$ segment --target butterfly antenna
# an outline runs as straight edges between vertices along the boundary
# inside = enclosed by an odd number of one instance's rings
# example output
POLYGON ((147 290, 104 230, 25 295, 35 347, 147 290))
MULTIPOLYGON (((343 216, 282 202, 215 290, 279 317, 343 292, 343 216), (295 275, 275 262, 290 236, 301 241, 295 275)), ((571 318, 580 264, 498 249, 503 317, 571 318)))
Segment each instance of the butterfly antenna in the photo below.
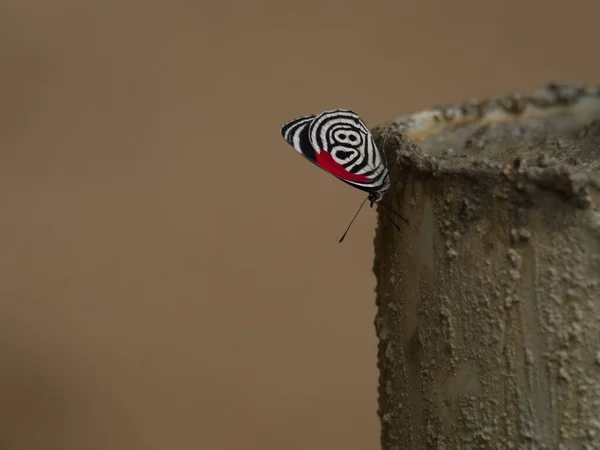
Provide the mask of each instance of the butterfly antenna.
POLYGON ((409 223, 408 220, 397 211, 389 204, 381 200, 380 199, 379 203, 382 207, 383 206, 400 218, 407 224, 409 223))
POLYGON ((344 239, 349 230, 365 203, 368 199, 368 196, 361 204, 356 213, 350 222, 346 230, 339 240, 339 243, 341 243, 344 239))

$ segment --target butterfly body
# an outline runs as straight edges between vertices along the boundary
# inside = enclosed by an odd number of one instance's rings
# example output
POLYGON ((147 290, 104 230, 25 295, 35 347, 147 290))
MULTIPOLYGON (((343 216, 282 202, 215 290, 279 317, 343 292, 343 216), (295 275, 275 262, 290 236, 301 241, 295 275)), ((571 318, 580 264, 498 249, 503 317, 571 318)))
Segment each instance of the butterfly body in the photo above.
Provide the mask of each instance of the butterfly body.
POLYGON ((287 142, 307 159, 344 182, 352 186, 368 193, 371 207, 382 199, 383 195, 389 188, 390 184, 389 175, 385 158, 378 149, 369 130, 359 117, 357 113, 351 110, 337 109, 315 115, 305 116, 297 118, 285 124, 281 129, 281 134, 287 142))

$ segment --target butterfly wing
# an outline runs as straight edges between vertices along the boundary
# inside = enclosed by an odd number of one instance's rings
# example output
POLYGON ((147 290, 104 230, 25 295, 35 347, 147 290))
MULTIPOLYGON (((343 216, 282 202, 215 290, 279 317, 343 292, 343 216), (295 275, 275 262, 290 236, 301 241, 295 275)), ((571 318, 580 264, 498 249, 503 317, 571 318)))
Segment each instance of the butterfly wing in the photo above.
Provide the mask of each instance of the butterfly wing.
POLYGON ((309 135, 308 136, 309 125, 316 116, 314 115, 310 115, 297 118, 285 124, 281 129, 281 134, 288 143, 290 145, 301 154, 313 162, 315 162, 315 150, 310 142, 309 135))
POLYGON ((324 112, 318 115, 302 116, 287 123, 281 128, 281 133, 285 140, 301 154, 324 170, 356 188, 370 193, 376 191, 383 193, 389 186, 389 177, 385 162, 377 147, 369 130, 354 111, 338 109, 324 112))
POLYGON ((315 161, 322 168, 350 185, 367 192, 379 191, 384 192, 389 186, 389 176, 384 158, 378 149, 370 132, 357 113, 351 110, 338 109, 321 113, 310 122, 308 133, 310 142, 316 150, 315 161))

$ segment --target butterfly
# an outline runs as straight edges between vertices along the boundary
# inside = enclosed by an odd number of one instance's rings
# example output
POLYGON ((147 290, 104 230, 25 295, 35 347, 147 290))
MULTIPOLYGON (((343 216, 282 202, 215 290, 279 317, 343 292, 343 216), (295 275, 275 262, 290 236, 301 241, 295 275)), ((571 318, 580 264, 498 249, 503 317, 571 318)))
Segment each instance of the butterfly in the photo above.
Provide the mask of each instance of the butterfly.
POLYGON ((344 109, 337 109, 323 112, 319 114, 299 117, 283 125, 281 129, 281 133, 285 140, 297 151, 314 164, 346 183, 368 193, 368 197, 364 200, 340 241, 342 241, 364 203, 369 199, 370 207, 382 200, 383 196, 390 186, 390 179, 385 156, 379 151, 371 133, 355 111, 344 109))

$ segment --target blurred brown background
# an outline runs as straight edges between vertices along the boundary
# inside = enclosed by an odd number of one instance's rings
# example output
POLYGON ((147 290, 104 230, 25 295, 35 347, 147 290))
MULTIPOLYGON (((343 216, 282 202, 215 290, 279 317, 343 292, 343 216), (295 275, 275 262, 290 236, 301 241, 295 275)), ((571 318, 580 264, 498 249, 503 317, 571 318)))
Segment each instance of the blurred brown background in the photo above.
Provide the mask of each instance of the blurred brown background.
POLYGON ((372 252, 375 212, 365 209, 342 246, 336 242, 364 195, 312 166, 282 140, 279 126, 294 117, 334 108, 356 108, 370 128, 399 114, 478 96, 538 88, 551 80, 594 82, 600 81, 598 1, 410 1, 304 0, 141 1, 5 0, 0 4, 0 181, 0 450, 62 449, 262 449, 378 449, 379 442, 372 252))

